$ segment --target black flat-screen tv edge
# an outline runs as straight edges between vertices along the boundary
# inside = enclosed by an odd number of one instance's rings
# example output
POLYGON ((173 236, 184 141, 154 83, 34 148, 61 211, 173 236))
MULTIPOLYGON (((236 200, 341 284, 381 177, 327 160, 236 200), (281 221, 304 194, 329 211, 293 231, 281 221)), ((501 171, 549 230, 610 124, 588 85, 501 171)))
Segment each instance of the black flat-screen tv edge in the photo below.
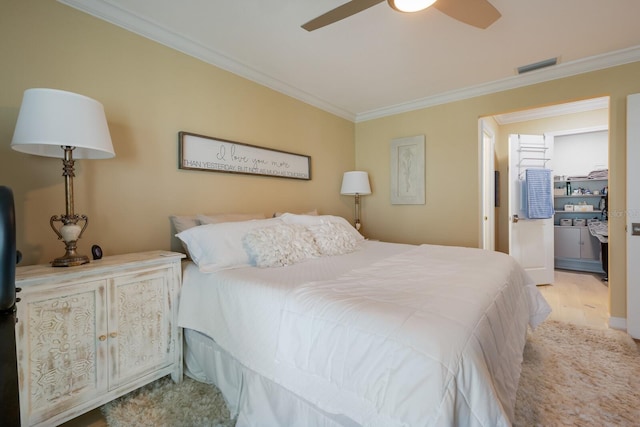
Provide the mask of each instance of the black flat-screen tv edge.
POLYGON ((0 343, 0 410, 3 426, 20 426, 19 392, 15 332, 16 316, 15 312, 16 296, 15 277, 18 254, 16 248, 16 226, 13 194, 10 188, 0 185, 0 343))
POLYGON ((17 255, 16 248, 15 213, 13 197, 13 193, 8 187, 0 186, 0 311, 13 310, 15 303, 15 275, 17 255))

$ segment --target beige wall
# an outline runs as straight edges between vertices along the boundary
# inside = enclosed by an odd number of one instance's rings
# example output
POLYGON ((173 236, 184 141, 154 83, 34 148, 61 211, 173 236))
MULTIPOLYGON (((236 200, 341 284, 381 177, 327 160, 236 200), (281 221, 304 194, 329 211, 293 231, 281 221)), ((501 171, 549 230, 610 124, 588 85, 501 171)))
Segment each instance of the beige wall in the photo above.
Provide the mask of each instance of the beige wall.
POLYGON ((317 208, 322 212, 352 217, 353 198, 338 195, 342 173, 355 167, 370 172, 373 194, 362 198, 364 232, 368 237, 397 242, 479 246, 478 118, 500 113, 605 95, 610 96, 610 208, 613 213, 610 225, 611 259, 610 284, 612 316, 626 317, 625 231, 624 222, 626 184, 625 133, 626 95, 640 91, 640 62, 374 120, 354 124, 50 0, 4 0, 0 24, 0 86, 0 184, 13 188, 18 222, 18 246, 25 256, 23 264, 47 261, 63 252, 48 225, 49 216, 64 213, 61 167, 59 160, 30 156, 13 151, 9 147, 23 91, 32 87, 50 87, 81 93, 104 103, 117 157, 110 160, 78 162, 76 182, 76 212, 89 215, 90 224, 79 248, 85 254, 92 243, 99 243, 107 254, 172 247, 168 215, 201 212, 272 212, 278 210, 302 211, 317 208), (313 179, 308 182, 276 178, 178 170, 177 165, 177 132, 183 130, 312 156, 313 179), (389 141, 395 137, 426 135, 426 205, 391 205, 389 191, 389 141))
POLYGON ((303 211, 314 209, 351 218, 354 198, 339 195, 342 173, 354 167, 354 124, 131 33, 51 0, 3 0, 0 22, 0 87, 0 184, 12 187, 16 204, 18 248, 24 253, 23 265, 45 262, 63 254, 63 244, 57 240, 48 223, 50 216, 64 213, 64 191, 61 160, 27 155, 9 149, 24 89, 35 87, 50 87, 79 93, 103 102, 117 157, 109 160, 78 161, 75 182, 76 213, 89 215, 89 226, 79 245, 81 253, 88 254, 92 243, 100 243, 105 254, 112 254, 173 247, 168 215, 189 213, 303 211), (308 155, 312 157, 312 181, 279 178, 178 170, 177 135, 181 130, 308 155))
MULTIPOLYGON (((626 95, 640 92, 640 62, 629 64, 553 81, 432 107, 393 116, 363 122, 356 125, 356 168, 371 172, 374 194, 366 197, 363 218, 370 236, 378 239, 402 242, 478 246, 479 238, 479 192, 478 118, 496 114, 600 96, 611 96, 609 117, 610 133, 609 161, 610 167, 610 209, 613 213, 610 220, 610 268, 609 281, 611 301, 610 312, 613 317, 626 318, 626 248, 625 244, 626 140, 626 95), (426 135, 426 205, 390 205, 389 184, 389 141, 393 138, 418 134, 426 135)), ((505 239, 501 231, 500 240, 505 239)))

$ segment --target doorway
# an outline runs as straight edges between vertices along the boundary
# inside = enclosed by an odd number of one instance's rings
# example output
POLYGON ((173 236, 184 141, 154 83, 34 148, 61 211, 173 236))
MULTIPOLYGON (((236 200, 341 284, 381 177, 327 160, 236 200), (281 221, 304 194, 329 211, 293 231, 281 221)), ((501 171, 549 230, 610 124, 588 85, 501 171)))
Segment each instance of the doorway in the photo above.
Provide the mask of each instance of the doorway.
MULTIPOLYGON (((509 154, 508 149, 508 134, 540 134, 559 135, 565 132, 601 127, 608 129, 609 121, 609 96, 590 99, 501 114, 495 114, 483 117, 479 119, 480 182, 485 182, 488 174, 499 176, 499 181, 489 188, 482 186, 480 209, 483 213, 483 207, 490 200, 507 200, 509 192, 508 169, 509 154), (495 147, 493 153, 486 153, 483 149, 484 134, 482 129, 490 129, 495 138, 495 147), (485 166, 486 156, 492 156, 495 160, 495 169, 498 173, 488 170, 485 166), (497 188, 498 196, 493 193, 497 188)), ((495 250, 509 254, 509 213, 507 203, 498 203, 495 212, 495 250)), ((484 214, 480 218, 480 230, 484 230, 484 214)), ((483 238, 481 246, 485 247, 483 238)))

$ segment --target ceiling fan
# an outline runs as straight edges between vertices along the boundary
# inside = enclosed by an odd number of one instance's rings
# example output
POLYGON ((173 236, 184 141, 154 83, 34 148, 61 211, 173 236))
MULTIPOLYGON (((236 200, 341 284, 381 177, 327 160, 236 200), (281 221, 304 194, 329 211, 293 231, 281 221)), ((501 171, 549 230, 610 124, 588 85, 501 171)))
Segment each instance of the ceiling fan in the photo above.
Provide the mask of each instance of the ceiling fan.
MULTIPOLYGON (((502 16, 500 12, 487 0, 386 0, 394 10, 402 12, 415 12, 425 9, 431 5, 443 13, 457 20, 482 29, 486 28, 502 16)), ((343 19, 358 13, 384 1, 385 0, 352 0, 302 25, 307 31, 312 31, 343 19)))

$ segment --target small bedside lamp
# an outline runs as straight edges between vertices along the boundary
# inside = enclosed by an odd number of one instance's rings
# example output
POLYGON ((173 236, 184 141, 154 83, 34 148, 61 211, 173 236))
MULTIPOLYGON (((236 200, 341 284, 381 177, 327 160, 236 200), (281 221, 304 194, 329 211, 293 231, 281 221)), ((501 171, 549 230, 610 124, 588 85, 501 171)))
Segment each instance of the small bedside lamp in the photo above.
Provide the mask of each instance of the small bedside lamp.
POLYGON ((65 185, 66 214, 50 217, 50 225, 53 230, 65 244, 66 254, 52 261, 53 267, 82 265, 89 262, 89 258, 76 252, 77 242, 88 225, 87 215, 78 215, 74 213, 73 183, 74 171, 74 159, 102 159, 111 158, 115 156, 102 104, 88 97, 60 90, 35 88, 25 91, 11 145, 13 149, 25 153, 62 159, 65 185), (55 221, 62 223, 59 230, 54 226, 55 221), (77 222, 84 222, 82 228, 77 222))
POLYGON ((344 172, 341 190, 342 195, 355 195, 355 218, 354 225, 357 230, 361 229, 360 214, 360 201, 359 199, 360 195, 367 195, 371 194, 371 190, 369 182, 368 173, 363 171, 349 171, 351 172, 344 172))

